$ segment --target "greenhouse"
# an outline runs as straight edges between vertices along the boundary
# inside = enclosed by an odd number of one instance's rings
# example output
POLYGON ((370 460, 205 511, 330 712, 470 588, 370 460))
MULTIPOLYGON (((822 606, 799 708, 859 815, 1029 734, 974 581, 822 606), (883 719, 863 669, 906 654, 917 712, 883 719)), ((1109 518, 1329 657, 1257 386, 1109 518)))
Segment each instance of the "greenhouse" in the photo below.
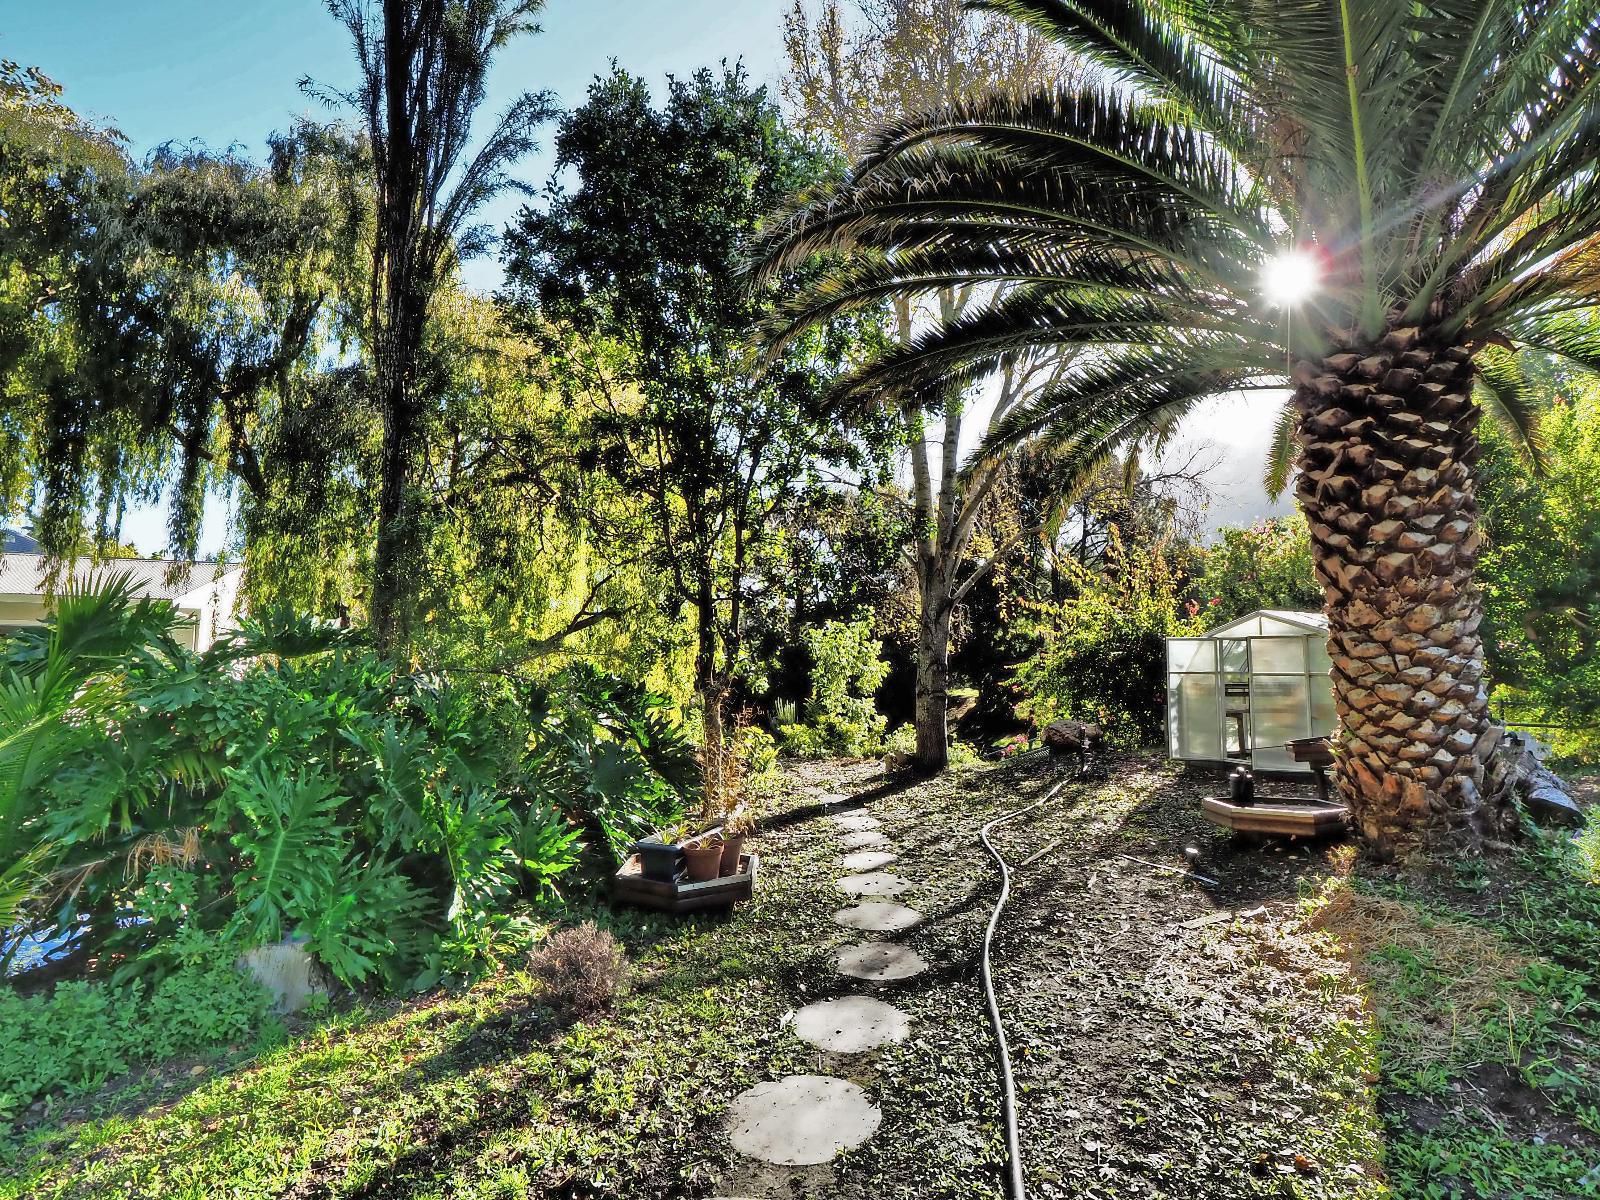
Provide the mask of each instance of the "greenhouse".
POLYGON ((1284 745, 1291 740, 1333 733, 1336 723, 1326 646, 1327 622, 1322 614, 1263 609, 1223 625, 1200 637, 1168 639, 1168 741, 1170 757, 1192 763, 1244 763, 1257 770, 1303 772, 1310 769, 1294 760, 1284 745))

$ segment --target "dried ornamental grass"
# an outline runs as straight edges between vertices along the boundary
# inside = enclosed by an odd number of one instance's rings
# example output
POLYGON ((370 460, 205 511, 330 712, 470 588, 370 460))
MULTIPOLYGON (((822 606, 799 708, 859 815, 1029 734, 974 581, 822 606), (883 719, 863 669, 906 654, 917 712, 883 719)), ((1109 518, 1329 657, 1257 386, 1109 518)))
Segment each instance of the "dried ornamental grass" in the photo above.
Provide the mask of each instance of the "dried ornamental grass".
POLYGON ((620 944, 610 933, 601 930, 591 921, 550 935, 530 957, 530 970, 543 985, 545 997, 553 1004, 577 1017, 586 1017, 608 1010, 628 977, 628 962, 620 944))

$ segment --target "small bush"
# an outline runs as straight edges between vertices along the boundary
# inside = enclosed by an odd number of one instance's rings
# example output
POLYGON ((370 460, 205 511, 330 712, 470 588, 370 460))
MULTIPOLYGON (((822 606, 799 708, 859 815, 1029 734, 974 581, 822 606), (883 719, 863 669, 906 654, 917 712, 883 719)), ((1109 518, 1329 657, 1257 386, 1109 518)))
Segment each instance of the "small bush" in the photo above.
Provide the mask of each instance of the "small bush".
POLYGON ((739 729, 737 737, 738 750, 744 762, 747 775, 752 779, 758 779, 775 770, 778 762, 778 749, 776 741, 766 730, 754 725, 745 725, 739 729))
POLYGON ((830 756, 834 751, 824 731, 801 724, 784 724, 779 727, 779 738, 783 751, 791 756, 803 758, 818 758, 830 756))
POLYGON ((620 944, 610 933, 601 930, 591 921, 554 933, 534 952, 529 967, 543 985, 546 997, 557 1007, 581 1019, 609 1009, 627 977, 628 963, 620 944))
POLYGON ((881 654, 881 645, 867 620, 852 622, 832 621, 805 631, 805 642, 812 661, 812 696, 805 726, 786 724, 778 730, 786 752, 803 757, 834 755, 856 756, 880 753, 886 720, 876 709, 873 694, 886 677, 889 669, 881 654))
POLYGON ((1191 635, 1203 628, 1197 604, 1186 619, 1178 597, 1176 573, 1163 548, 1124 548, 1113 527, 1107 570, 1097 573, 1069 560, 1063 565, 1079 595, 1065 602, 1033 604, 1027 631, 1039 640, 1039 651, 1018 668, 1014 680, 1026 695, 1017 712, 1041 727, 1067 716, 1101 724, 1111 745, 1129 748, 1160 744, 1165 730, 1166 641, 1170 637, 1191 635))
POLYGON ((0 988, 0 1121, 13 1119, 36 1100, 62 1093, 71 1098, 92 1091, 139 1062, 154 1062, 178 1054, 204 1050, 226 1042, 251 1039, 262 1029, 270 998, 264 989, 232 966, 233 949, 216 943, 206 956, 193 955, 149 990, 143 980, 124 985, 76 981, 60 983, 49 995, 20 996, 11 988, 0 988))

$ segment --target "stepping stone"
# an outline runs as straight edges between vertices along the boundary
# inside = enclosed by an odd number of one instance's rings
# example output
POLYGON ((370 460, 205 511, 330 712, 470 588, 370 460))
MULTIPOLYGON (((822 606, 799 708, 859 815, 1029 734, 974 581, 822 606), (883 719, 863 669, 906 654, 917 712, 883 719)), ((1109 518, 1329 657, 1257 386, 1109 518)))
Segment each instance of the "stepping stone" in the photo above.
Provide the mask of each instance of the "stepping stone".
POLYGON ((835 805, 844 803, 852 798, 844 794, 833 792, 820 794, 816 799, 816 802, 823 805, 835 805))
POLYGON ((892 873, 879 871, 845 876, 838 881, 837 886, 845 894, 855 896, 873 896, 894 897, 913 890, 914 886, 909 880, 892 873))
POLYGON ((816 1165, 827 1162, 842 1151, 861 1145, 876 1131, 882 1119, 880 1110, 869 1101, 863 1089, 847 1081, 831 1077, 802 1075, 759 1084, 738 1096, 730 1107, 727 1120, 731 1142, 739 1152, 767 1163, 788 1166, 816 1165))
POLYGON ((838 956, 838 969, 840 973, 858 979, 877 982, 907 979, 927 970, 928 963, 914 951, 894 943, 882 942, 868 942, 841 951, 838 956))
POLYGON ((795 1019, 795 1032, 800 1038, 820 1049, 837 1053, 851 1054, 860 1053, 886 1044, 904 1041, 909 1034, 910 1018, 894 1006, 867 996, 848 996, 840 999, 810 1004, 799 1010, 795 1019))
POLYGON ((834 922, 842 926, 868 932, 901 932, 920 923, 923 918, 921 913, 912 908, 889 902, 867 901, 838 910, 833 915, 834 922))
POLYGON ((833 815, 829 818, 835 825, 843 829, 856 832, 880 829, 881 823, 875 817, 862 813, 845 813, 833 815))
POLYGON ((854 850, 859 849, 887 847, 890 843, 888 838, 877 829, 865 829, 858 831, 846 833, 840 839, 841 845, 848 849, 854 850))
POLYGON ((865 872, 874 871, 895 861, 897 856, 892 853, 877 851, 860 851, 843 857, 842 864, 845 869, 854 872, 865 872))

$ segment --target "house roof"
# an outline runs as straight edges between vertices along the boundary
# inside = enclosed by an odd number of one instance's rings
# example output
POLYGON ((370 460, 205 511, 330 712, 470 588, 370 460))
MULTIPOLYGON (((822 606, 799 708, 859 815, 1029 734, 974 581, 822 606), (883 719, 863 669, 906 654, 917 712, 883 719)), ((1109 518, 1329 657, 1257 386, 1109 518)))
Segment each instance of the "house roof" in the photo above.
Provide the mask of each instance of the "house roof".
POLYGON ((37 554, 41 549, 37 541, 30 536, 8 528, 2 528, 0 532, 0 549, 7 553, 20 553, 37 554))
MULTIPOLYGON (((112 558, 98 561, 81 557, 66 564, 61 576, 63 586, 69 581, 80 583, 122 575, 130 575, 137 595, 177 602, 206 587, 218 578, 240 570, 239 564, 212 562, 187 563, 181 560, 112 558), (175 570, 176 576, 169 583, 168 574, 175 570)), ((48 590, 48 560, 41 554, 6 552, 0 555, 0 595, 45 595, 48 590)))
POLYGON ((1209 638, 1225 637, 1266 636, 1293 634, 1327 634, 1328 624, 1326 615, 1322 613, 1269 609, 1263 608, 1210 630, 1205 636, 1209 638))

